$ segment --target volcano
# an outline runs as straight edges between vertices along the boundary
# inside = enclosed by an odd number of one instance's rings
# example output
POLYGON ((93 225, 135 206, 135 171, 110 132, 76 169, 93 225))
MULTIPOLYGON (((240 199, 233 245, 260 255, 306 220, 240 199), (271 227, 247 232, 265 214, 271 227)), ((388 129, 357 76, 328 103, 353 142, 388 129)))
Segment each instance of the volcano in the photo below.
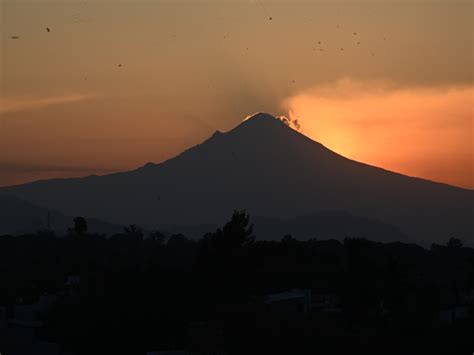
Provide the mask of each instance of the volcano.
POLYGON ((289 220, 301 216, 320 215, 325 211, 341 211, 360 218, 375 220, 398 230, 410 241, 424 244, 445 241, 453 236, 473 244, 473 195, 474 191, 403 175, 347 159, 305 136, 269 114, 259 113, 249 118, 233 129, 224 133, 217 131, 207 140, 162 163, 151 163, 132 171, 101 176, 49 180, 2 188, 0 192, 11 194, 35 204, 52 208, 68 216, 83 215, 120 225, 135 223, 149 229, 167 225, 183 226, 220 224, 228 219, 234 209, 246 209, 251 215, 281 220, 289 220))

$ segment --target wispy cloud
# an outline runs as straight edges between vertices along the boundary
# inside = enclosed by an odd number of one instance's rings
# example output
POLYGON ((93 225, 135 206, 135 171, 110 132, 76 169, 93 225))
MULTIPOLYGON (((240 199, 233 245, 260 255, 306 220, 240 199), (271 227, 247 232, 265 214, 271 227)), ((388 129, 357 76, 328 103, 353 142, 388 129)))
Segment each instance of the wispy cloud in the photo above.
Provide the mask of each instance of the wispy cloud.
POLYGON ((38 109, 43 108, 49 106, 69 103, 81 101, 91 99, 94 95, 78 94, 74 94, 70 95, 65 95, 48 97, 38 98, 30 98, 16 99, 2 98, 0 108, 0 113, 13 112, 28 110, 38 109))

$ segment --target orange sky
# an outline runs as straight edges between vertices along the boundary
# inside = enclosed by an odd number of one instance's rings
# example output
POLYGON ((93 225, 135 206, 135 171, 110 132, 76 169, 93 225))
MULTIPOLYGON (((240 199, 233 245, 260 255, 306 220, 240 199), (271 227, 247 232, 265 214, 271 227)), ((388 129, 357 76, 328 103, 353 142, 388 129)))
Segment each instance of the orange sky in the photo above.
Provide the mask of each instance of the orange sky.
POLYGON ((473 20, 474 6, 471 1, 434 0, 326 1, 215 0, 161 1, 64 0, 60 1, 5 0, 1 2, 0 105, 0 186, 51 177, 79 176, 134 168, 149 161, 159 162, 206 138, 218 129, 224 131, 232 128, 248 114, 258 111, 297 117, 301 120, 303 133, 348 157, 411 175, 473 188, 473 20))
POLYGON ((408 175, 421 177, 465 187, 474 187, 473 170, 473 106, 474 86, 431 88, 418 87, 406 88, 391 87, 386 83, 359 83, 346 79, 329 86, 317 87, 289 98, 286 103, 291 119, 298 119, 303 128, 303 133, 320 142, 335 151, 347 157, 408 175))

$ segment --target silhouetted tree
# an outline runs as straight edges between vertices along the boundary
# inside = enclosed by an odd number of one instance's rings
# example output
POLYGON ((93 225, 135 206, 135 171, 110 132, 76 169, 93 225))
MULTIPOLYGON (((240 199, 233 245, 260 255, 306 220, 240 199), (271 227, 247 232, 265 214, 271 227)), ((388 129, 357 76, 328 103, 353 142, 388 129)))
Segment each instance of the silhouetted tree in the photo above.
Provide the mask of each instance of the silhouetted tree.
POLYGON ((152 231, 149 236, 149 240, 150 240, 158 244, 163 245, 166 239, 166 235, 163 233, 159 231, 152 231))
POLYGON ((69 232, 78 235, 82 235, 86 234, 88 230, 88 226, 87 222, 85 218, 81 216, 78 216, 73 219, 73 221, 74 225, 72 229, 70 227, 69 232))
POLYGON ((292 243, 296 242, 296 239, 291 236, 293 235, 289 234, 286 234, 281 240, 282 243, 292 243))
POLYGON ((139 240, 143 239, 144 234, 141 228, 139 227, 135 224, 132 224, 128 227, 126 227, 124 228, 125 236, 133 239, 137 239, 139 240))
POLYGON ((253 233, 253 226, 250 222, 250 216, 244 211, 239 211, 235 210, 230 221, 226 223, 222 229, 218 229, 213 233, 209 233, 204 236, 201 244, 200 257, 201 263, 217 270, 224 270, 231 266, 236 267, 239 263, 235 257, 241 252, 243 248, 247 247, 253 244, 255 240, 253 233))
POLYGON ((448 241, 446 245, 450 248, 461 248, 463 245, 461 240, 457 238, 451 237, 448 241))
POLYGON ((255 241, 255 237, 253 234, 253 224, 250 223, 250 217, 245 210, 240 210, 242 211, 235 210, 230 221, 225 224, 222 230, 217 231, 217 236, 228 248, 233 249, 247 246, 251 244, 255 241))

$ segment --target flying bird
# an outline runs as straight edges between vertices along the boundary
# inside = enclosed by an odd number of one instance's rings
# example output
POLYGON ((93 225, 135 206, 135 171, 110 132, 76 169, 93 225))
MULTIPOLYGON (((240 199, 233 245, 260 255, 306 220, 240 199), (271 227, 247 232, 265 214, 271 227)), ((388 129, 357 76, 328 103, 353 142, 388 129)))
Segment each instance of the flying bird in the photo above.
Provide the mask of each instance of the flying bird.
POLYGON ((11 36, 11 39, 18 39, 21 37, 17 36, 11 36))
POLYGON ((50 28, 48 26, 46 29, 48 33, 50 32, 50 28))

